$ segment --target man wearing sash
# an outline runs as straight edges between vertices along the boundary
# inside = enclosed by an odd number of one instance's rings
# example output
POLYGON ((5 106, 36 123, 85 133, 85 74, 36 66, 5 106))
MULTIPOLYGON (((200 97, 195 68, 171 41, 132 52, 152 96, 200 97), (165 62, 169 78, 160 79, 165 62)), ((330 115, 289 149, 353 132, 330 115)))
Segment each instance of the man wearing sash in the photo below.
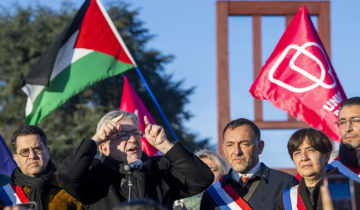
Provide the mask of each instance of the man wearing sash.
POLYGON ((265 164, 259 162, 259 156, 262 152, 264 147, 264 141, 261 140, 259 128, 251 121, 243 118, 239 118, 228 123, 223 131, 223 149, 226 159, 231 166, 229 173, 221 178, 220 180, 207 189, 202 198, 200 209, 257 209, 261 210, 266 209, 275 209, 277 199, 281 194, 284 189, 296 185, 298 182, 294 177, 286 173, 268 168, 265 164))
POLYGON ((357 209, 360 209, 360 97, 353 97, 348 99, 341 105, 339 113, 339 118, 337 123, 339 128, 342 140, 339 149, 339 154, 337 158, 328 165, 328 169, 333 168, 338 168, 339 172, 344 175, 355 181, 354 183, 356 203, 357 209))
MULTIPOLYGON (((11 140, 11 144, 13 152, 13 157, 18 166, 12 174, 11 179, 14 189, 20 188, 25 195, 22 194, 24 200, 36 202, 36 210, 51 209, 82 209, 82 204, 66 192, 57 182, 55 173, 56 169, 50 158, 49 149, 47 146, 47 138, 45 133, 43 130, 36 126, 25 125, 17 129, 14 133, 11 140)), ((0 206, 2 210, 4 202, 0 200, 0 206)))

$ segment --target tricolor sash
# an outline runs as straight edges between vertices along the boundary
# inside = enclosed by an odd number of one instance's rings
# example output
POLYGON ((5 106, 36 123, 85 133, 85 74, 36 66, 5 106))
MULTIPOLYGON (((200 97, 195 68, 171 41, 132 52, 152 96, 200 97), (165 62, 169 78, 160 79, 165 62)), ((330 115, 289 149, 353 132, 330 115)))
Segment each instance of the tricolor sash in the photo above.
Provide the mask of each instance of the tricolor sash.
POLYGON ((298 189, 299 185, 298 185, 291 187, 284 190, 283 193, 283 201, 285 210, 306 210, 306 209, 300 196, 298 193, 298 189))
POLYGON ((327 170, 334 168, 338 168, 339 172, 345 176, 348 177, 353 180, 359 183, 360 183, 360 170, 359 168, 355 168, 345 164, 340 161, 339 157, 336 157, 332 162, 327 165, 327 170))
POLYGON ((222 177, 215 183, 208 188, 207 191, 215 202, 217 203, 218 207, 222 209, 223 210, 235 209, 240 210, 252 210, 252 209, 238 194, 232 187, 230 184, 226 184, 222 187, 221 183, 222 183, 224 176, 222 177))
POLYGON ((26 202, 30 202, 29 201, 22 189, 18 186, 15 186, 12 182, 1 187, 0 188, 0 197, 3 202, 5 206, 12 206, 13 204, 17 204, 26 202))

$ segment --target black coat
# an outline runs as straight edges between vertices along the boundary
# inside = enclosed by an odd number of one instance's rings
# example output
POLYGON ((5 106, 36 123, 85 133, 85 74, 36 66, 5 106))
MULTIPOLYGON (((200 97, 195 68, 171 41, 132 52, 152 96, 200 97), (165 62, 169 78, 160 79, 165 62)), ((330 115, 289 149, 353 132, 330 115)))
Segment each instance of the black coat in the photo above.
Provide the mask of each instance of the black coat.
MULTIPOLYGON (((339 149, 339 160, 344 164, 348 166, 350 166, 356 169, 360 169, 360 156, 358 156, 355 149, 350 149, 346 147, 343 143, 341 143, 339 149)), ((355 181, 354 182, 354 194, 356 206, 357 207, 355 208, 360 210, 360 183, 355 181)))
MULTIPOLYGON (((305 182, 303 178, 302 177, 298 188, 298 193, 300 196, 306 209, 307 210, 323 210, 322 203, 320 192, 320 187, 323 183, 323 179, 319 180, 319 181, 314 187, 313 192, 311 195, 307 190, 305 182)), ((283 196, 280 196, 277 203, 276 210, 285 210, 284 204, 283 201, 283 196)), ((339 174, 337 168, 333 168, 327 172, 327 175, 334 175, 339 174)))
MULTIPOLYGON (((92 209, 110 209, 117 206, 128 199, 128 175, 123 168, 125 164, 107 157, 100 159, 95 158, 97 147, 94 141, 90 140, 83 140, 79 147, 65 160, 62 166, 59 170, 58 180, 67 192, 82 202, 85 208, 92 209)), ((214 177, 207 165, 194 155, 186 150, 179 142, 163 156, 159 157, 148 157, 144 152, 142 160, 144 164, 143 169, 133 172, 133 188, 132 199, 150 198, 158 202, 168 208, 172 207, 173 201, 185 197, 194 195, 203 191, 213 182, 214 177)))
MULTIPOLYGON (((259 170, 247 181, 245 186, 243 186, 238 182, 231 178, 232 168, 228 174, 224 176, 222 187, 228 182, 238 194, 241 198, 247 193, 250 186, 256 179, 260 179, 260 183, 257 187, 254 193, 248 202, 247 202, 252 209, 257 210, 268 210, 275 209, 276 203, 279 195, 282 194, 283 190, 294 185, 298 184, 298 180, 294 177, 284 172, 279 171, 268 168, 265 164, 261 163, 259 170)), ((201 202, 200 209, 205 210, 220 209, 212 198, 208 192, 205 192, 202 198, 201 202)))

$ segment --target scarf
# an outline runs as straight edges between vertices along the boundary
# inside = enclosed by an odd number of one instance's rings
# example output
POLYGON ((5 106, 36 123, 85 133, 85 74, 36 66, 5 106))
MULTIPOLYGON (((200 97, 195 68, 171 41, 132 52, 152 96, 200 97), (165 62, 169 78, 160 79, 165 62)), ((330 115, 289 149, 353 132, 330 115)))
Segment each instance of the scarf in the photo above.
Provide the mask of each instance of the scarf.
POLYGON ((31 177, 26 175, 21 172, 20 168, 16 168, 13 173, 12 176, 12 180, 15 185, 20 186, 25 186, 30 188, 29 196, 29 200, 31 201, 35 201, 37 205, 37 209, 39 210, 43 210, 44 209, 42 200, 42 196, 44 193, 48 185, 50 184, 56 170, 56 168, 54 164, 49 159, 48 165, 44 173, 40 174, 39 175, 35 177, 31 177))
POLYGON ((339 149, 339 155, 340 161, 351 166, 356 168, 360 168, 360 151, 355 150, 357 149, 350 148, 346 145, 342 143, 341 142, 339 149))

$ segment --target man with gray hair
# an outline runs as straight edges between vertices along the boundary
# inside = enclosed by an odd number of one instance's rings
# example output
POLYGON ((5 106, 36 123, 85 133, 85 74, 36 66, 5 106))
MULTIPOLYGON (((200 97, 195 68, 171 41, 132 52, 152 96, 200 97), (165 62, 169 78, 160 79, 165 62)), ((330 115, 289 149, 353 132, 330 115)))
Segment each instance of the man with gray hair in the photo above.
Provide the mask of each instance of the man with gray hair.
POLYGON ((83 140, 80 145, 64 162, 59 171, 59 181, 67 192, 82 202, 87 209, 112 209, 130 198, 137 199, 149 198, 157 201, 162 205, 170 209, 174 200, 200 193, 212 183, 214 177, 207 165, 194 155, 186 150, 179 142, 174 144, 168 140, 162 127, 158 125, 152 125, 145 116, 144 120, 146 125, 145 136, 149 143, 165 155, 160 157, 148 157, 141 149, 141 140, 142 132, 138 128, 138 117, 131 113, 119 111, 112 111, 103 116, 98 125, 95 135, 90 139, 83 140), (95 158, 97 147, 103 155, 99 160, 95 158))

